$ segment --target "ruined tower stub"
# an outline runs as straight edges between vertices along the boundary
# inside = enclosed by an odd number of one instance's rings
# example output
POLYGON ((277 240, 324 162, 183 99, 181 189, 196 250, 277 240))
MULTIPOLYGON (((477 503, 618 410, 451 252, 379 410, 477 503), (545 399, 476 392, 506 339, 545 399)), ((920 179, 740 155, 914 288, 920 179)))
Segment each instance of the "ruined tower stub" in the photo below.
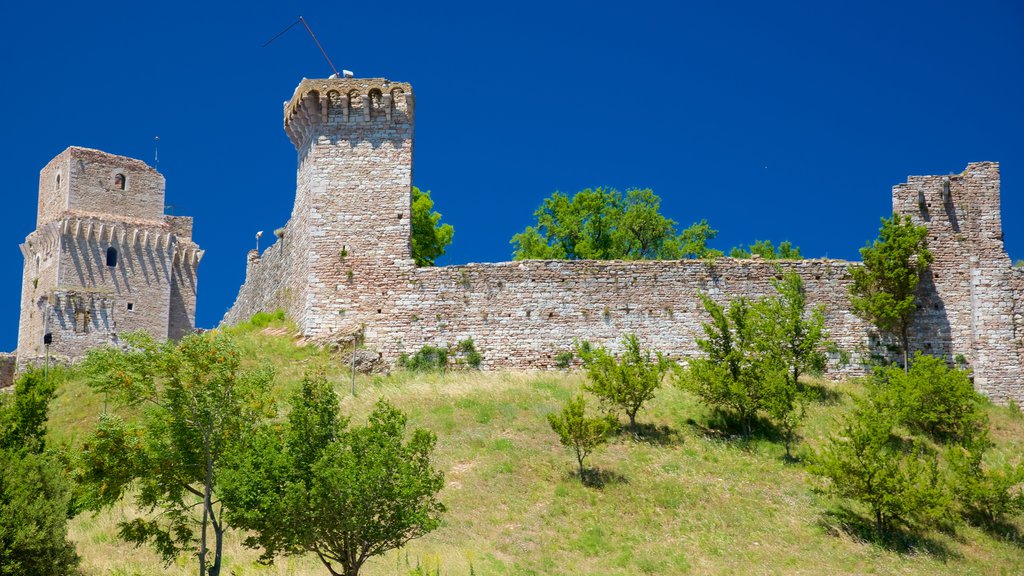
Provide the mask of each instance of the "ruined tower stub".
POLYGON ((1024 358, 1023 334, 1018 330, 1021 300, 1015 288, 1020 272, 1011 268, 1011 262, 1004 248, 1000 206, 1000 177, 998 164, 993 162, 970 163, 961 174, 942 176, 914 176, 893 188, 893 212, 910 216, 915 223, 928 227, 928 245, 934 256, 934 261, 919 290, 919 306, 911 330, 911 349, 965 361, 974 372, 975 388, 997 402, 1019 397, 1024 374, 1020 368, 1024 358))
POLYGON ((49 162, 40 172, 37 226, 21 246, 24 262, 21 310, 18 345, 18 364, 36 363, 46 354, 46 342, 52 357, 76 360, 92 347, 119 342, 119 334, 143 329, 157 338, 177 338, 195 329, 196 271, 202 253, 192 240, 192 218, 164 216, 164 176, 141 161, 86 148, 70 147, 49 162))
POLYGON ((304 79, 284 108, 284 127, 298 154, 296 202, 283 240, 293 277, 301 281, 293 284, 295 292, 282 298, 288 311, 307 335, 319 335, 352 329, 380 306, 377 290, 389 283, 400 269, 414 268, 410 247, 411 193, 414 101, 410 84, 382 79, 304 79))

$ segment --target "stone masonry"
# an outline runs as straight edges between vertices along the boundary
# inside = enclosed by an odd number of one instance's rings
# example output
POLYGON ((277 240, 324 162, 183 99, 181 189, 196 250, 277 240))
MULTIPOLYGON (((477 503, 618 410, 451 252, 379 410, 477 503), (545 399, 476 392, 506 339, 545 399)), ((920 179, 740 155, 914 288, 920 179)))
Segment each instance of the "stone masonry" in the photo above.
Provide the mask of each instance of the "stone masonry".
POLYGON ((70 147, 49 162, 40 174, 37 227, 20 247, 24 256, 22 299, 17 356, 18 366, 42 362, 48 350, 52 359, 71 361, 81 358, 89 348, 107 344, 118 345, 120 333, 143 330, 160 339, 179 338, 195 329, 196 270, 203 253, 192 240, 192 218, 164 216, 164 176, 141 161, 86 148, 70 147))
MULTIPOLYGON (((831 337, 852 359, 841 363, 842 354, 832 354, 830 373, 860 374, 871 354, 886 354, 888 341, 850 311, 847 293, 852 262, 824 259, 777 262, 723 258, 713 261, 527 261, 417 269, 409 251, 414 101, 411 85, 380 79, 303 80, 284 108, 285 130, 298 152, 296 206, 278 241, 261 254, 249 252, 245 282, 223 322, 235 324, 260 311, 285 310, 307 337, 342 338, 359 332, 387 364, 428 344, 443 346, 471 337, 484 357, 483 367, 551 368, 576 338, 616 348, 623 333, 636 332, 645 344, 680 360, 698 353, 694 340, 706 318, 698 296, 702 292, 721 302, 740 296, 758 298, 772 293, 771 280, 792 269, 802 276, 812 304, 824 306, 831 337)), ((892 189, 893 209, 927 226, 935 261, 921 286, 911 345, 916 350, 963 359, 974 371, 976 387, 995 401, 1024 400, 1021 364, 1024 359, 1024 272, 1013 269, 1003 247, 999 202, 999 171, 996 163, 971 163, 960 175, 913 177, 892 189)))

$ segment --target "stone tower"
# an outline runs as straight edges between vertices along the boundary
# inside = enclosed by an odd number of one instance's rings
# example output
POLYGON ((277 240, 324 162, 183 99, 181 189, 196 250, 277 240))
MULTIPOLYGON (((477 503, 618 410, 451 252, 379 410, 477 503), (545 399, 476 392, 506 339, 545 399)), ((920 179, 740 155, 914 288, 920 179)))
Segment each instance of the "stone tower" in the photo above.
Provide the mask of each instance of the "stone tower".
POLYGON ((288 224, 277 232, 279 240, 261 255, 250 253, 246 282, 233 308, 224 319, 229 323, 244 320, 259 311, 283 308, 305 334, 313 337, 354 330, 388 316, 389 288, 403 272, 415 268, 410 249, 413 128, 414 100, 410 84, 381 79, 304 79, 284 107, 284 128, 297 151, 298 161, 295 205, 288 224))
POLYGON ((919 289, 919 311, 913 316, 910 349, 966 361, 973 371, 976 389, 998 402, 1021 397, 1024 356, 1020 319, 1022 301, 1019 287, 1021 271, 1013 269, 1004 247, 1001 219, 999 165, 993 162, 969 163, 963 173, 944 176, 914 176, 893 188, 893 209, 895 213, 909 215, 915 223, 929 228, 928 245, 935 258, 919 289))
POLYGON ((143 162, 90 149, 70 147, 49 162, 40 172, 37 226, 20 247, 24 256, 23 282, 18 347, 18 364, 38 363, 45 355, 47 344, 52 357, 76 360, 92 347, 118 343, 120 333, 143 330, 159 339, 178 338, 194 330, 196 291, 196 269, 203 254, 192 240, 192 218, 164 216, 164 176, 143 162))

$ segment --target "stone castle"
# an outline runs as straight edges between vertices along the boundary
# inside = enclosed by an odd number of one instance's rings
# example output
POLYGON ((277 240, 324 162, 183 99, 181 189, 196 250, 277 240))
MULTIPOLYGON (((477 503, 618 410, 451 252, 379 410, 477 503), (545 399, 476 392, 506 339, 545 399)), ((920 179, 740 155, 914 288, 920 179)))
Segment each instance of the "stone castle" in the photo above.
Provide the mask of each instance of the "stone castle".
POLYGON ((80 359, 89 348, 107 344, 117 345, 121 333, 143 330, 160 339, 179 338, 195 329, 196 270, 203 253, 192 240, 192 218, 164 215, 165 180, 161 174, 143 162, 90 149, 70 147, 50 161, 40 172, 37 224, 21 246, 24 262, 17 363, 21 365, 42 363, 46 357, 68 361, 80 359))
MULTIPOLYGON (((265 253, 249 252, 245 282, 223 322, 238 323, 261 311, 285 310, 307 337, 342 340, 358 336, 388 364, 426 345, 447 346, 471 337, 484 356, 484 367, 551 368, 577 338, 615 347, 624 332, 636 332, 644 343, 678 359, 698 353, 694 341, 705 318, 698 296, 702 292, 722 301, 739 296, 758 297, 772 293, 771 280, 788 268, 802 275, 811 303, 824 304, 833 341, 854 356, 850 364, 834 353, 829 369, 834 373, 858 373, 871 353, 885 352, 887 341, 850 311, 847 295, 851 262, 826 259, 777 262, 723 258, 714 261, 528 261, 417 268, 410 249, 410 213, 415 98, 410 85, 381 79, 303 80, 284 107, 284 128, 298 153, 296 198, 291 218, 265 253)), ((921 286, 911 339, 912 349, 964 360, 973 371, 977 389, 996 401, 1024 401, 1024 271, 1012 268, 1002 242, 998 164, 972 163, 959 175, 914 177, 892 189, 893 210, 927 226, 935 261, 921 286)))
MULTIPOLYGON (((694 340, 706 318, 698 296, 700 292, 722 301, 741 296, 756 298, 772 293, 771 281, 787 269, 802 275, 811 304, 824 304, 833 342, 851 355, 832 353, 829 369, 832 374, 860 374, 869 355, 886 352, 888 341, 850 311, 847 295, 851 262, 829 259, 772 262, 756 259, 721 258, 714 261, 528 261, 417 268, 410 249, 414 95, 410 84, 378 79, 303 80, 284 108, 284 127, 298 154, 296 198, 291 217, 267 250, 248 254, 245 281, 223 323, 236 324, 259 312, 283 309, 312 340, 347 342, 359 337, 387 365, 425 345, 448 346, 471 337, 484 357, 483 368, 552 368, 577 338, 616 348, 623 333, 635 331, 646 345, 679 359, 698 353, 694 340)), ((191 219, 163 216, 163 178, 142 162, 72 147, 41 171, 39 225, 26 241, 19 360, 40 357, 46 333, 52 350, 73 359, 91 345, 117 341, 117 332, 145 329, 159 337, 177 337, 193 329, 196 267, 202 254, 190 239, 191 219)), ((911 337, 912 349, 963 360, 973 371, 976 388, 994 400, 1024 402, 1024 271, 1012 268, 1002 242, 998 164, 973 162, 959 175, 914 177, 892 189, 893 210, 927 226, 935 260, 921 286, 911 337)))

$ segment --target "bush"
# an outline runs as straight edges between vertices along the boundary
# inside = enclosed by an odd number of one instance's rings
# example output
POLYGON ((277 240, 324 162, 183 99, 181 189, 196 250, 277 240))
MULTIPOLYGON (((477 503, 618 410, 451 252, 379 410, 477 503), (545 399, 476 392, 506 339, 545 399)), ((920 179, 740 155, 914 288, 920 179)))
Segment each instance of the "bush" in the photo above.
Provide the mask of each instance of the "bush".
POLYGON ((79 560, 73 544, 67 537, 67 521, 71 496, 71 483, 57 463, 47 456, 23 450, 0 449, 0 575, 45 576, 71 573, 79 560))
POLYGON ((642 350, 636 334, 627 334, 622 340, 624 351, 619 361, 605 348, 597 348, 590 350, 585 354, 581 353, 587 373, 588 381, 583 388, 597 396, 606 405, 623 410, 628 417, 631 431, 636 434, 636 415, 645 402, 652 399, 669 369, 670 363, 659 353, 654 354, 649 350, 642 350))
POLYGON ((560 353, 556 354, 555 359, 555 364, 557 368, 562 369, 567 369, 571 367, 575 356, 573 352, 569 351, 565 351, 560 353))
POLYGON ((436 347, 427 345, 423 347, 413 355, 402 354, 399 358, 398 362, 399 366, 407 370, 415 372, 430 371, 442 371, 446 369, 448 364, 448 352, 447 348, 436 347))
POLYGON ((974 521, 990 526, 994 526, 1004 521, 1006 517, 1024 511, 1024 463, 1011 464, 1006 461, 1000 465, 985 465, 982 459, 992 444, 986 433, 982 433, 961 445, 951 446, 947 451, 947 460, 953 473, 953 493, 957 501, 962 507, 965 516, 974 521))
POLYGON ((876 404, 862 401, 847 418, 839 434, 831 436, 822 450, 813 456, 810 472, 826 480, 826 490, 831 494, 859 502, 870 509, 876 529, 881 534, 889 533, 900 526, 919 528, 934 526, 947 517, 951 507, 951 497, 939 473, 938 456, 916 441, 907 442, 893 435, 894 417, 876 404))
POLYGON ((548 414, 548 421, 553 430, 558 434, 561 444, 573 449, 577 457, 580 479, 584 479, 584 459, 598 447, 606 442, 611 434, 615 431, 618 425, 614 418, 610 414, 602 417, 586 417, 586 403, 584 397, 580 395, 568 402, 559 413, 548 414))
POLYGON ((472 339, 468 338, 459 342, 456 346, 455 351, 456 355, 462 359, 465 363, 465 364, 474 369, 479 369, 481 363, 483 358, 481 354, 476 350, 475 345, 472 339))
POLYGON ((912 430, 924 433, 936 440, 964 440, 987 427, 987 420, 982 408, 984 398, 976 392, 966 372, 947 366, 944 359, 917 352, 908 371, 892 366, 875 368, 870 382, 874 397, 897 415, 900 421, 912 430))

